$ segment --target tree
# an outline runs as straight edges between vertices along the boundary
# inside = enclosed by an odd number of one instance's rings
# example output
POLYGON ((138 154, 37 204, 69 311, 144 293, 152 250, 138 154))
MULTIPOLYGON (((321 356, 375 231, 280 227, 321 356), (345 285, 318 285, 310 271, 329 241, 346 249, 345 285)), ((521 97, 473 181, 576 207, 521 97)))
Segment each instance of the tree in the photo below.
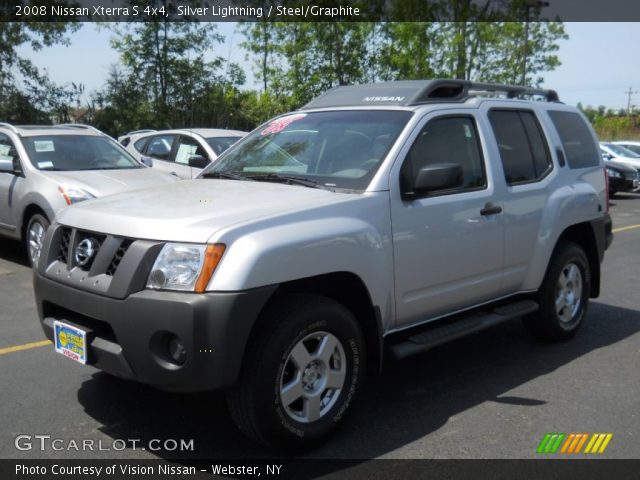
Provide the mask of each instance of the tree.
POLYGON ((18 48, 28 44, 32 50, 37 51, 55 44, 68 44, 66 34, 78 29, 79 25, 71 23, 21 22, 0 21, 0 92, 0 119, 18 123, 50 123, 49 112, 53 111, 64 118, 68 115, 69 105, 80 93, 81 88, 55 85, 29 60, 18 54, 18 48))

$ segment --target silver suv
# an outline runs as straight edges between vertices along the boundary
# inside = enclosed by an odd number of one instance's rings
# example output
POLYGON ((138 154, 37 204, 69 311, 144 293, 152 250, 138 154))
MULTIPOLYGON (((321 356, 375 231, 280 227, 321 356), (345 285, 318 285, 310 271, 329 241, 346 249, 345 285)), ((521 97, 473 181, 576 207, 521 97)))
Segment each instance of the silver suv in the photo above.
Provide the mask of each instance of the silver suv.
POLYGON ((49 231, 34 281, 42 329, 61 354, 115 375, 173 391, 226 390, 230 412, 243 433, 268 446, 294 449, 312 446, 326 438, 348 412, 367 372, 379 372, 386 357, 400 359, 514 318, 522 318, 530 332, 556 342, 573 336, 585 319, 589 298, 599 295, 601 261, 612 239, 603 165, 595 135, 584 117, 574 108, 560 103, 554 91, 446 80, 388 83, 334 88, 296 112, 265 123, 225 153, 196 179, 69 207, 49 231), (538 95, 545 101, 525 100, 538 95))
POLYGON ((58 212, 68 205, 96 197, 153 185, 172 183, 176 180, 174 176, 151 170, 133 158, 115 141, 103 133, 91 127, 77 124, 52 126, 16 126, 0 123, 0 235, 25 241, 30 264, 35 264, 39 256, 45 230, 58 212))

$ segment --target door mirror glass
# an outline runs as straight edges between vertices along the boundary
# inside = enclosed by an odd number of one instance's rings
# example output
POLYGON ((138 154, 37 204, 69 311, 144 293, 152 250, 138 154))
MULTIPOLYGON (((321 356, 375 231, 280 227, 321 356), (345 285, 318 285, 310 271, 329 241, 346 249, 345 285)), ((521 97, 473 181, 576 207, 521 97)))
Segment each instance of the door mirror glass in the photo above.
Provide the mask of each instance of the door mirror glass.
POLYGON ((194 168, 203 169, 209 164, 209 163, 208 159, 200 155, 194 155, 189 157, 188 162, 189 166, 194 168))

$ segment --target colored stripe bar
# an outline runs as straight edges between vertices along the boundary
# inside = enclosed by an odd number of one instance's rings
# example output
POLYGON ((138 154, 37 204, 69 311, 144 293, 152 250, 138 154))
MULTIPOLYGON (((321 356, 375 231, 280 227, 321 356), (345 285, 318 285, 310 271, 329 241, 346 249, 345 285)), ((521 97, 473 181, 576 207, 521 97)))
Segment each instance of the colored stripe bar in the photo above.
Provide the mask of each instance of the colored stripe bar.
POLYGON ((581 450, 584 444, 589 436, 589 433, 583 433, 582 435, 581 433, 581 438, 576 448, 574 453, 580 453, 581 450))
POLYGON ((610 432, 609 434, 606 435, 605 439, 602 444, 598 452, 598 453, 602 454, 605 450, 613 436, 610 432))
POLYGON ((569 434, 561 449, 560 453, 566 453, 569 447, 569 446, 576 436, 576 434, 574 433, 570 433, 572 434, 569 434))
POLYGON ((543 438, 539 445, 537 449, 537 453, 544 453, 546 445, 550 438, 551 438, 552 434, 548 433, 543 437, 543 438))
POLYGON ((556 453, 561 444, 562 440, 565 438, 566 434, 564 433, 559 433, 557 439, 551 448, 550 454, 551 453, 556 453))

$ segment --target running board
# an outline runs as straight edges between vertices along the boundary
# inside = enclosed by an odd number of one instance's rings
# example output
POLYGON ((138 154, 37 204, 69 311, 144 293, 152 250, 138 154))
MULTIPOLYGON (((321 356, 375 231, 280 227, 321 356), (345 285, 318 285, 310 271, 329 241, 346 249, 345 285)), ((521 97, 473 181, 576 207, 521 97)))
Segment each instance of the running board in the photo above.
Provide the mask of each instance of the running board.
POLYGON ((426 351, 434 347, 483 330, 504 322, 520 317, 538 310, 539 306, 534 300, 524 300, 513 303, 502 305, 489 312, 479 311, 469 313, 458 320, 440 326, 436 326, 426 331, 409 337, 405 340, 391 346, 389 350, 393 358, 397 360, 426 351))

